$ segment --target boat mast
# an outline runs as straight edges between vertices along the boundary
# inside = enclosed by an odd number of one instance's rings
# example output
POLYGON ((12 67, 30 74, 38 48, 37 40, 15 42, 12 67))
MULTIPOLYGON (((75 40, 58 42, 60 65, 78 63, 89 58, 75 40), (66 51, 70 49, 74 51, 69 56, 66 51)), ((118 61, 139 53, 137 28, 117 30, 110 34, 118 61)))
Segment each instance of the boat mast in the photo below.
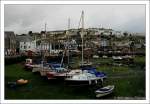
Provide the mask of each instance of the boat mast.
POLYGON ((83 42, 84 30, 84 12, 83 10, 81 15, 82 21, 82 27, 81 32, 82 44, 82 61, 81 65, 83 66, 84 58, 83 53, 84 55, 83 50, 83 42))
POLYGON ((68 29, 67 33, 68 39, 68 68, 69 66, 69 35, 70 23, 70 18, 68 18, 68 29))
MULTIPOLYGON (((66 32, 67 40, 67 44, 66 44, 68 52, 68 67, 69 65, 69 35, 70 23, 70 17, 68 20, 68 28, 66 32)), ((66 49, 66 48, 65 46, 65 50, 64 50, 61 62, 60 69, 63 63, 63 60, 66 49)))
POLYGON ((46 40, 46 22, 45 25, 45 29, 43 34, 42 35, 42 42, 41 47, 42 45, 42 52, 43 50, 42 54, 43 52, 42 57, 42 70, 44 70, 44 65, 45 53, 44 51, 46 50, 46 45, 44 41, 45 38, 46 40))
MULTIPOLYGON (((45 30, 44 30, 44 36, 43 39, 46 39, 46 26, 48 25, 45 23, 45 30)), ((45 44, 46 42, 44 42, 44 40, 43 40, 44 51, 46 51, 47 47, 46 44, 45 44)), ((45 52, 43 53, 43 62, 45 58, 45 52)), ((46 41, 46 40, 45 40, 46 41)))
MULTIPOLYGON (((46 42, 46 28, 47 24, 45 22, 45 38, 44 36, 45 40, 46 42)), ((47 45, 45 41, 45 51, 48 51, 47 50, 47 45)), ((45 54, 44 57, 45 59, 45 54)), ((45 52, 45 53, 46 53, 47 52, 45 52)))

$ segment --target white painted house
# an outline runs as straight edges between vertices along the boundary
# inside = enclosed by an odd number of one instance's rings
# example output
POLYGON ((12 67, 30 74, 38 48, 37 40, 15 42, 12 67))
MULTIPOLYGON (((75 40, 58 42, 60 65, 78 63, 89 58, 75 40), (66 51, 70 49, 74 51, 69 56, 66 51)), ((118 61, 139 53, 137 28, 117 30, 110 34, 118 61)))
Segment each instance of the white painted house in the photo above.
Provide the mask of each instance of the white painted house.
POLYGON ((17 38, 17 39, 19 42, 20 53, 21 52, 30 51, 28 50, 35 52, 36 50, 36 42, 31 36, 27 35, 18 35, 17 38))

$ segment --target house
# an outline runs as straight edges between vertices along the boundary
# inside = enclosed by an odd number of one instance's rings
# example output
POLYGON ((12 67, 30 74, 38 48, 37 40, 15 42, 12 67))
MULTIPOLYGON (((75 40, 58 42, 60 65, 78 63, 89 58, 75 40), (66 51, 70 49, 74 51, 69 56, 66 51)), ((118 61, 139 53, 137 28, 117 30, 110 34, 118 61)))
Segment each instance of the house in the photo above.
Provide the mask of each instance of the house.
POLYGON ((13 31, 6 31, 4 32, 5 42, 5 54, 6 56, 11 55, 15 55, 16 53, 16 37, 13 31))
POLYGON ((36 42, 33 38, 32 36, 31 38, 31 36, 27 34, 22 34, 24 35, 17 35, 17 40, 19 43, 19 48, 20 50, 18 51, 22 52, 31 51, 35 52, 36 50, 36 42))

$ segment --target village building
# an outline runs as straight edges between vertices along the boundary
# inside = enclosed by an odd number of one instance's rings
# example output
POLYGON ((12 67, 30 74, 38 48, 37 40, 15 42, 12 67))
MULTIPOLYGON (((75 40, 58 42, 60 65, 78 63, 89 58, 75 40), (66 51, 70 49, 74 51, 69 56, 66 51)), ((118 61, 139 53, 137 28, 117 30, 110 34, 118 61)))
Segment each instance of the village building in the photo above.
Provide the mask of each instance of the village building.
POLYGON ((29 51, 35 52, 36 50, 36 40, 35 42, 34 38, 27 34, 22 34, 24 35, 17 35, 17 40, 19 43, 19 50, 21 53, 29 51))
POLYGON ((6 56, 10 56, 11 54, 11 56, 16 54, 16 37, 13 31, 6 31, 4 32, 5 42, 5 54, 6 56))

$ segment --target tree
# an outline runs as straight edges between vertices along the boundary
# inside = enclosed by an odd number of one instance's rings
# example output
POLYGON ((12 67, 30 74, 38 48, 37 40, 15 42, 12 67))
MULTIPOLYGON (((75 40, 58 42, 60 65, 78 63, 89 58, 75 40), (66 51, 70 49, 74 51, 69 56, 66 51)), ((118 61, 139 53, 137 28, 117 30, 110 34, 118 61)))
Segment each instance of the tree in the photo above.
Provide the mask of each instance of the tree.
POLYGON ((127 37, 129 35, 127 34, 129 33, 125 32, 123 33, 124 37, 127 37))
POLYGON ((31 35, 32 35, 32 31, 29 31, 28 34, 31 35))
POLYGON ((41 34, 45 34, 45 31, 41 31, 41 34))

